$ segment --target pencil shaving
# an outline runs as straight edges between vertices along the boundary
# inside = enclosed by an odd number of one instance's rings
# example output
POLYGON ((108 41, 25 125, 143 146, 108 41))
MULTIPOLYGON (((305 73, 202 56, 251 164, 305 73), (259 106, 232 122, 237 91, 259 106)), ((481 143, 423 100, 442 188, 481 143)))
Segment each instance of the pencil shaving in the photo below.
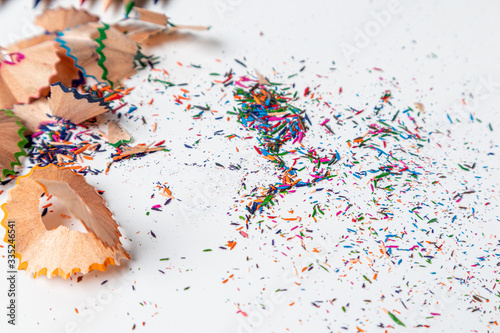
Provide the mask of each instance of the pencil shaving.
POLYGON ((36 167, 27 175, 18 178, 16 186, 9 191, 8 201, 2 207, 5 216, 2 224, 8 232, 9 228, 7 222, 15 221, 16 231, 16 255, 19 259, 19 269, 25 269, 28 274, 33 274, 35 278, 41 275, 46 275, 50 278, 58 275, 66 279, 73 273, 79 272, 85 274, 93 270, 105 271, 108 265, 119 265, 121 260, 130 259, 119 240, 121 235, 115 222, 104 200, 91 185, 87 184, 84 177, 73 172, 69 169, 59 168, 53 165, 42 168, 36 167), (69 229, 63 224, 52 230, 47 230, 41 217, 38 207, 40 198, 43 194, 56 196, 69 210, 73 216, 80 220, 88 232, 84 233, 69 229))
POLYGON ((14 174, 13 169, 15 165, 20 165, 19 157, 25 155, 23 148, 27 141, 23 136, 24 128, 17 117, 13 116, 10 110, 0 110, 0 181, 4 180, 9 175, 14 174))
POLYGON ((116 147, 117 147, 125 143, 129 143, 131 141, 131 137, 119 124, 114 121, 110 121, 108 125, 108 139, 110 144, 116 147))
POLYGON ((6 55, 0 63, 0 108, 11 108, 13 104, 20 103, 27 103, 48 93, 48 86, 56 78, 57 74, 56 66, 60 61, 57 52, 56 44, 52 41, 46 41, 6 55))
POLYGON ((109 109, 108 103, 101 99, 96 99, 92 98, 87 94, 81 94, 74 88, 68 88, 59 82, 50 86, 51 96, 47 99, 41 99, 27 105, 14 105, 13 109, 13 113, 21 119, 27 130, 27 133, 35 133, 41 123, 50 122, 54 121, 54 116, 65 119, 77 124, 101 114, 106 113, 109 109))
POLYGON ((39 25, 45 29, 49 32, 61 31, 71 27, 77 26, 85 23, 92 22, 97 22, 99 19, 99 17, 91 14, 83 9, 76 9, 72 7, 70 8, 66 8, 46 9, 43 13, 36 17, 35 24, 39 25))

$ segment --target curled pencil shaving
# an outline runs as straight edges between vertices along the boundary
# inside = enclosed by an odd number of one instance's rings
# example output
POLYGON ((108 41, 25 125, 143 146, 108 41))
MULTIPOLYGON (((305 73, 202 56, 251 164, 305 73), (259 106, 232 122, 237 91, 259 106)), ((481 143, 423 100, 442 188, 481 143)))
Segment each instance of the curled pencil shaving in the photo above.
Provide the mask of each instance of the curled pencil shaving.
POLYGON ((168 18, 164 14, 153 11, 138 7, 134 7, 133 12, 135 12, 137 19, 148 22, 153 23, 158 25, 162 25, 166 26, 168 22, 168 18))
POLYGON ((28 142, 23 133, 25 129, 18 118, 13 115, 10 110, 0 110, 0 181, 5 179, 9 175, 14 175, 14 166, 21 164, 18 157, 26 155, 26 154, 23 148, 28 142))
POLYGON ((112 84, 135 73, 134 60, 139 49, 136 42, 113 27, 100 23, 90 22, 64 31, 56 39, 65 50, 67 55, 74 59, 76 65, 86 76, 91 77, 100 82, 105 80, 112 84))
POLYGON ((73 273, 79 272, 85 274, 93 270, 105 271, 108 265, 119 265, 121 260, 130 259, 119 240, 121 234, 104 200, 92 186, 86 183, 84 177, 73 172, 69 169, 59 168, 52 164, 43 168, 37 167, 33 168, 29 174, 18 178, 15 187, 8 191, 8 202, 1 206, 5 216, 2 224, 7 230, 5 240, 10 229, 7 221, 14 221, 16 230, 16 255, 19 259, 19 269, 25 269, 28 274, 34 274, 35 278, 41 275, 46 275, 50 278, 57 275, 66 279, 73 273), (47 230, 38 209, 40 197, 44 194, 56 196, 62 204, 66 206, 73 216, 80 220, 86 229, 87 233, 69 229, 63 225, 51 230, 47 230))
POLYGON ((93 78, 99 82, 103 74, 103 69, 98 65, 99 55, 96 51, 99 45, 95 40, 99 35, 98 27, 103 27, 104 24, 92 22, 68 29, 60 33, 56 40, 65 51, 67 56, 68 56, 74 60, 76 66, 83 72, 85 76, 93 78))
POLYGON ((89 94, 82 94, 75 88, 67 88, 62 83, 58 82, 50 86, 50 97, 46 99, 41 99, 27 105, 14 105, 13 109, 13 113, 21 119, 27 129, 28 133, 35 133, 41 123, 54 121, 53 117, 63 118, 77 124, 101 114, 106 113, 109 109, 109 103, 105 102, 103 98, 98 99, 94 98, 89 94))
MULTIPOLYGON (((66 50, 56 43, 56 53, 60 60, 60 61, 56 63, 56 74, 51 78, 50 83, 61 82, 67 86, 71 86, 74 81, 79 79, 79 69, 75 65, 75 60, 66 55, 66 50)), ((50 41, 54 41, 57 36, 56 34, 42 34, 28 39, 22 40, 8 47, 8 52, 21 52, 21 50, 26 48, 50 41)))
POLYGON ((46 41, 20 50, 9 54, 7 58, 4 54, 3 59, 0 63, 0 108, 5 108, 10 109, 14 103, 27 103, 48 93, 48 87, 57 77, 57 65, 61 60, 57 54, 57 49, 56 44, 52 41, 46 41))
POLYGON ((176 25, 170 22, 167 16, 164 14, 138 7, 134 7, 131 11, 131 15, 127 17, 129 19, 115 24, 114 27, 119 30, 133 40, 139 43, 143 43, 163 33, 169 33, 181 30, 195 30, 199 31, 208 30, 210 26, 188 25, 176 25))
POLYGON ((154 144, 152 143, 148 145, 142 144, 135 145, 137 146, 123 148, 123 152, 118 156, 124 158, 125 157, 137 154, 144 153, 149 153, 157 151, 163 150, 166 148, 164 147, 156 147, 150 148, 154 144))
POLYGON ((100 56, 98 63, 103 71, 102 79, 106 80, 112 85, 120 80, 129 76, 135 73, 135 67, 134 60, 139 50, 137 43, 113 27, 106 25, 98 29, 100 33, 98 38, 95 39, 99 45, 96 51, 100 56))

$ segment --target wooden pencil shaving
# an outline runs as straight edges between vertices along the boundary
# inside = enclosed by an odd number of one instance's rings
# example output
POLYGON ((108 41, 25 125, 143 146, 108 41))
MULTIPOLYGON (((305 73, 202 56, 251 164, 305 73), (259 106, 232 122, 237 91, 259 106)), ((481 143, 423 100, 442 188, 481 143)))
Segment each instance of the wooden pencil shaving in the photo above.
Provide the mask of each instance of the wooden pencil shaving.
POLYGON ((84 177, 73 172, 69 169, 59 168, 53 165, 42 168, 36 167, 27 175, 18 178, 16 186, 9 191, 8 201, 2 207, 5 216, 2 225, 9 231, 8 222, 14 221, 16 230, 16 255, 19 259, 19 269, 25 269, 28 274, 34 274, 35 278, 40 275, 46 275, 50 278, 57 275, 66 279, 73 273, 79 272, 85 274, 93 270, 105 271, 108 265, 119 265, 121 260, 130 259, 119 240, 121 235, 115 222, 104 200, 92 186, 86 183, 84 177), (52 230, 47 230, 43 222, 38 207, 41 194, 56 196, 66 206, 73 216, 80 220, 88 232, 84 233, 69 229, 63 224, 52 230))
POLYGON ((101 31, 105 33, 105 38, 102 39, 102 46, 101 50, 102 54, 101 59, 103 68, 107 69, 107 75, 101 77, 111 83, 114 83, 135 73, 135 69, 134 60, 139 50, 137 43, 113 27, 108 27, 108 29, 101 31))
POLYGON ((19 156, 25 155, 23 147, 27 142, 23 135, 24 128, 21 124, 18 118, 13 116, 9 110, 0 110, 0 181, 4 180, 6 176, 13 173, 13 167, 20 164, 19 161, 19 156))
POLYGON ((421 112, 425 112, 425 108, 423 104, 418 102, 415 102, 414 104, 417 109, 421 112))
POLYGON ((147 22, 129 21, 128 22, 116 24, 114 28, 118 30, 127 36, 132 40, 136 42, 141 44, 169 30, 169 28, 164 26, 160 26, 152 24, 148 24, 147 22))
POLYGON ((211 27, 207 26, 189 25, 175 25, 170 22, 165 14, 138 7, 134 7, 128 20, 115 24, 114 27, 118 30, 125 34, 131 39, 139 43, 143 43, 163 33, 175 32, 179 30, 196 30, 200 31, 207 30, 211 27))
POLYGON ((30 104, 17 104, 13 106, 12 110, 13 114, 20 118, 23 124, 26 128, 26 134, 30 134, 35 133, 38 129, 39 125, 54 120, 47 115, 52 113, 51 112, 47 99, 40 99, 30 104))
POLYGON ((35 24, 39 25, 49 32, 61 31, 66 29, 72 27, 86 23, 91 22, 97 22, 99 19, 99 17, 91 14, 83 9, 76 9, 72 7, 71 8, 67 8, 45 9, 44 12, 35 18, 35 24))
POLYGON ((210 26, 196 25, 175 25, 170 28, 171 31, 186 30, 201 31, 205 31, 210 29, 210 26))
POLYGON ((109 109, 108 103, 106 103, 101 99, 93 99, 89 95, 81 94, 74 88, 68 88, 58 82, 50 86, 51 97, 47 99, 41 99, 27 105, 14 105, 13 109, 13 113, 20 118, 27 129, 28 134, 36 132, 40 124, 45 122, 49 122, 54 120, 51 116, 62 118, 77 124, 101 114, 106 113, 109 109))
POLYGON ((65 119, 77 124, 108 111, 108 104, 103 101, 103 99, 93 99, 88 96, 90 95, 83 95, 74 89, 69 89, 60 84, 51 85, 51 97, 48 99, 50 108, 54 116, 65 119))
POLYGON ((131 141, 131 137, 119 124, 114 121, 110 121, 108 124, 108 142, 112 145, 116 147, 117 147, 125 143, 129 143, 131 141))
MULTIPOLYGON (((55 43, 56 47, 56 53, 59 58, 59 62, 56 63, 55 68, 56 71, 49 83, 60 82, 67 86, 71 86, 73 81, 79 79, 79 71, 75 64, 75 60, 72 58, 66 55, 66 50, 55 43)), ((57 36, 56 34, 45 34, 22 40, 9 46, 7 50, 9 52, 22 52, 23 49, 44 43, 45 42, 53 42, 57 36)))
POLYGON ((6 49, 6 51, 11 52, 19 52, 23 49, 49 41, 53 41, 56 36, 55 34, 41 34, 43 35, 38 35, 30 38, 21 40, 16 42, 16 43, 9 45, 6 49))
POLYGON ((56 44, 52 41, 47 41, 42 43, 31 46, 21 50, 4 55, 3 59, 0 63, 0 108, 11 108, 13 104, 20 103, 28 103, 33 99, 38 98, 48 93, 48 85, 53 82, 57 74, 56 66, 60 61, 57 51, 56 44))
POLYGON ((162 25, 166 26, 168 22, 166 15, 153 11, 138 7, 134 7, 133 11, 135 12, 137 18, 140 20, 160 25, 162 25))
POLYGON ((123 152, 118 156, 122 157, 126 157, 132 155, 143 153, 148 153, 163 150, 166 148, 164 147, 157 147, 149 148, 153 145, 152 144, 148 145, 141 144, 135 145, 137 146, 123 148, 123 152))
POLYGON ((61 46, 65 48, 68 56, 76 59, 75 65, 82 70, 86 76, 90 76, 100 82, 104 80, 112 84, 135 73, 134 60, 139 49, 136 42, 113 27, 102 23, 91 22, 64 31, 57 39, 61 46))

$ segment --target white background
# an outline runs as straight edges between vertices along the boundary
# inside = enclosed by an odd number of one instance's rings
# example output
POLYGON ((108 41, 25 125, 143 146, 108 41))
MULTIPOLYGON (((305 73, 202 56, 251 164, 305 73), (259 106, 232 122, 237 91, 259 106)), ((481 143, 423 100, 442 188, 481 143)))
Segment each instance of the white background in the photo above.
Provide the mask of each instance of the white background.
MULTIPOLYGON (((241 180, 247 172, 267 166, 253 151, 254 142, 228 140, 213 133, 222 129, 225 134, 247 135, 234 121, 217 121, 210 115, 200 121, 193 120, 184 107, 173 104, 172 94, 181 93, 176 87, 164 92, 162 85, 141 84, 149 73, 141 72, 126 84, 135 87, 133 100, 139 107, 136 115, 146 117, 148 125, 125 119, 120 122, 132 135, 135 143, 165 140, 170 153, 158 153, 136 160, 126 161, 112 168, 108 176, 88 176, 87 181, 105 192, 104 196, 126 239, 122 241, 133 259, 119 267, 110 267, 107 272, 90 273, 78 284, 75 279, 33 279, 20 272, 18 276, 18 325, 14 331, 0 312, 0 332, 66 332, 131 331, 158 332, 296 332, 356 331, 356 326, 371 332, 384 330, 378 324, 395 325, 381 309, 397 310, 408 327, 389 331, 423 331, 427 328, 411 328, 419 324, 430 325, 432 332, 500 331, 499 327, 487 323, 499 318, 498 297, 491 294, 489 311, 467 311, 470 297, 445 303, 435 286, 455 274, 434 264, 435 276, 424 270, 414 270, 410 260, 390 273, 385 267, 372 289, 361 289, 359 277, 373 272, 360 267, 354 285, 335 274, 314 270, 299 288, 294 282, 294 261, 300 261, 301 247, 290 250, 286 259, 268 245, 273 235, 254 232, 246 240, 229 223, 238 221, 237 209, 241 180), (156 181, 167 182, 175 197, 182 200, 173 202, 160 213, 149 209, 162 200, 150 199, 156 181), (407 302, 408 310, 392 300, 398 287, 409 290, 405 283, 414 282, 417 297, 407 302), (235 172, 215 167, 215 162, 228 166, 230 162, 242 164, 246 170, 235 172), (423 307, 425 298, 440 310, 442 316, 426 319, 433 310, 423 307), (310 301, 338 299, 332 306, 313 307, 310 301), (231 240, 238 243, 233 251, 217 249, 231 240), (278 288, 287 290, 278 302, 271 297, 278 288), (200 138, 201 142, 196 150, 184 148, 200 138), (259 304, 268 302, 267 311, 259 311, 259 304), (158 131, 152 133, 150 124, 158 122, 158 131), (345 314, 340 308, 348 303, 352 304, 345 314), (146 105, 153 96, 155 100, 152 106, 146 105), (238 308, 251 316, 243 317, 238 308), (232 273, 234 278, 222 284, 232 273), (382 294, 390 300, 381 301, 382 294)), ((148 51, 162 57, 161 67, 170 73, 169 81, 188 84, 185 88, 196 94, 204 90, 207 94, 196 99, 196 103, 215 105, 221 117, 226 111, 217 103, 222 94, 209 93, 210 72, 224 73, 232 68, 245 75, 245 69, 232 60, 238 58, 271 78, 273 68, 287 77, 306 65, 304 72, 295 79, 300 93, 307 86, 323 85, 323 91, 345 90, 343 95, 332 97, 334 104, 362 106, 384 91, 382 83, 375 89, 379 76, 398 79, 398 98, 409 103, 420 102, 426 106, 428 122, 436 128, 451 129, 454 145, 446 155, 454 166, 469 154, 481 166, 483 179, 469 177, 467 187, 484 189, 492 205, 482 216, 482 223, 468 226, 467 242, 498 243, 498 179, 499 151, 498 147, 500 74, 499 67, 500 36, 499 3, 495 1, 388 2, 384 1, 306 1, 173 0, 146 5, 165 12, 175 23, 212 25, 211 31, 171 36, 148 51), (484 123, 450 126, 445 113, 464 118, 471 112, 484 123), (478 105, 465 112, 460 104, 467 91, 482 97, 478 105), (395 9, 382 26, 375 19, 376 13, 395 9), (496 81, 496 86, 485 89, 484 81, 496 81), (382 74, 369 73, 373 67, 384 69, 382 74), (472 151, 465 151, 464 140, 472 143, 472 151), (360 41, 360 31, 368 31, 370 35, 360 41), (348 46, 356 49, 354 54, 345 53, 348 46), (491 123, 496 132, 489 132, 486 123, 491 123), (188 68, 189 64, 201 65, 202 69, 188 68)), ((33 10, 29 1, 3 1, 0 8, 0 44, 5 45, 42 31, 30 23, 44 9, 44 4, 33 10)), ((497 273, 494 260, 487 268, 467 268, 483 279, 459 290, 460 297, 487 284, 490 289, 497 273)), ((334 237, 346 234, 345 227, 319 224, 314 232, 334 237)), ((112 7, 102 18, 106 23, 120 19, 120 9, 112 7)), ((301 212, 300 197, 289 202, 279 212, 285 214, 291 207, 301 212)), ((254 186, 275 180, 272 174, 255 176, 254 186)), ((7 286, 0 273, 0 300, 3 308, 7 286)), ((84 5, 99 16, 103 12, 99 3, 84 5)), ((95 166, 103 170, 108 153, 95 159, 95 166)), ((52 1, 50 6, 76 4, 80 1, 52 1)), ((450 193, 464 183, 461 178, 450 184, 450 193)), ((1 204, 7 199, 5 193, 0 196, 1 204)), ((343 144, 351 136, 339 139, 343 144)))

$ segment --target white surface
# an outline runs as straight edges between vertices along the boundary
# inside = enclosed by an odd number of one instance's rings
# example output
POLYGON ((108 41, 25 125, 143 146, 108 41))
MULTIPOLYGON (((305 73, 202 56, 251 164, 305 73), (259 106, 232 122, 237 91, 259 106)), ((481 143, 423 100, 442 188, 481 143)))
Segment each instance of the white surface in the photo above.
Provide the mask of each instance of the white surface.
MULTIPOLYGON (((148 126, 129 120, 120 121, 137 143, 164 140, 171 153, 159 153, 115 165, 108 175, 88 176, 87 181, 105 192, 104 196, 121 227, 132 260, 122 266, 87 275, 82 281, 18 276, 18 326, 13 330, 0 315, 0 332, 65 332, 132 331, 157 332, 285 332, 356 332, 356 326, 369 332, 384 331, 376 325, 396 325, 380 308, 402 312, 396 315, 407 325, 387 331, 408 332, 428 330, 415 325, 430 325, 431 332, 499 332, 500 328, 488 322, 499 319, 499 297, 489 293, 498 277, 498 187, 499 151, 498 147, 500 74, 498 70, 500 37, 499 3, 495 1, 473 2, 459 1, 401 2, 399 14, 392 14, 386 25, 372 35, 349 61, 341 47, 358 45, 357 29, 364 29, 375 21, 373 13, 390 8, 386 1, 341 2, 333 1, 303 1, 173 0, 150 7, 163 9, 177 23, 213 25, 210 31, 173 39, 149 51, 162 57, 161 67, 170 72, 169 81, 190 84, 186 87, 193 95, 203 90, 207 96, 196 98, 196 104, 209 104, 225 118, 217 122, 211 114, 194 121, 191 113, 173 103, 172 94, 180 93, 179 88, 169 88, 164 94, 152 91, 153 84, 140 85, 149 73, 141 72, 126 84, 136 87, 134 103, 144 102, 135 114, 147 118, 148 126), (295 79, 299 93, 321 84, 320 90, 335 106, 371 107, 395 77, 398 84, 392 90, 401 106, 422 102, 428 111, 426 129, 452 130, 450 139, 442 139, 444 149, 424 152, 438 161, 448 173, 465 159, 478 165, 474 174, 452 173, 438 192, 428 192, 429 199, 441 198, 443 192, 473 188, 482 192, 464 199, 463 205, 475 207, 480 220, 466 220, 455 232, 463 231, 463 243, 448 241, 445 256, 438 257, 426 268, 419 267, 403 253, 401 265, 384 262, 375 267, 379 279, 363 289, 363 275, 375 273, 365 264, 348 271, 343 260, 354 258, 339 242, 351 220, 324 219, 313 225, 315 241, 309 241, 307 253, 296 243, 280 242, 272 230, 261 233, 251 228, 249 239, 242 238, 230 223, 239 221, 235 207, 242 211, 245 205, 237 203, 242 178, 250 171, 265 170, 252 176, 252 186, 274 182, 273 169, 255 154, 252 140, 230 141, 213 133, 223 129, 225 134, 249 135, 233 119, 226 121, 224 104, 219 104, 220 88, 209 90, 209 72, 225 73, 230 68, 246 73, 233 59, 241 60, 271 78, 274 67, 284 83, 303 66, 298 60, 305 59, 306 69, 295 79), (159 213, 149 209, 163 200, 150 199, 156 182, 167 182, 176 200, 159 213), (318 269, 295 276, 310 258, 329 262, 330 272, 318 269), (479 304, 483 310, 472 312, 471 293, 487 297, 491 302, 479 304), (462 108, 461 98, 472 102, 466 92, 474 92, 478 107, 462 108), (215 161, 227 166, 232 162, 244 166, 239 172, 215 167, 215 161), (233 251, 217 249, 234 239, 238 241, 233 251), (467 286, 447 278, 452 276, 471 279, 467 286), (486 248, 492 256, 473 267, 486 248), (450 126, 445 114, 465 121, 450 126), (471 111, 483 124, 466 121, 471 111), (197 149, 184 148, 198 139, 202 139, 197 149), (338 300, 315 307, 310 302, 333 300, 338 300), (489 92, 480 82, 495 81, 489 92), (150 123, 158 122, 158 132, 152 133, 150 123), (316 246, 324 250, 320 255, 309 250, 316 246), (375 67, 385 70, 381 73, 367 71, 375 67), (189 64, 202 65, 202 69, 188 68, 189 64), (238 312, 238 307, 249 315, 246 319, 238 312), (272 239, 279 241, 277 247, 269 246, 272 239), (495 131, 489 132, 486 124, 491 123, 495 131), (277 296, 276 289, 288 289, 277 296), (452 269, 460 263, 467 268, 452 269), (222 284, 233 273, 235 278, 222 284), (346 313, 340 309, 350 303, 346 313), (450 252, 456 251, 453 263, 450 252), (147 105, 153 96, 155 103, 147 105)), ((0 8, 0 45, 36 33, 30 22, 44 7, 32 10, 28 1, 6 1, 0 8)), ((309 191, 288 196, 274 213, 286 216, 289 209, 296 210, 295 214, 305 216, 313 210, 309 203, 300 206, 309 191)), ((356 130, 340 129, 340 137, 328 142, 331 149, 343 149, 356 130)), ((315 125, 331 111, 305 104, 315 125)), ((401 206, 401 213, 387 227, 398 229, 406 226, 408 208, 401 206)), ((342 187, 358 195, 357 206, 371 198, 359 189, 342 187)), ((357 250, 378 251, 378 245, 369 238, 357 250)), ((3 309, 7 286, 0 273, 0 300, 3 309)), ((103 17, 106 23, 120 17, 110 11, 103 17)), ((106 153, 93 163, 104 170, 106 153)), ((75 4, 79 1, 52 1, 53 7, 58 3, 75 4)), ((310 145, 325 140, 313 135, 310 145)), ((101 14, 100 5, 94 4, 91 11, 101 14)), ((435 232, 446 232, 441 224, 435 232)), ((0 203, 6 200, 5 193, 0 196, 0 203)))

